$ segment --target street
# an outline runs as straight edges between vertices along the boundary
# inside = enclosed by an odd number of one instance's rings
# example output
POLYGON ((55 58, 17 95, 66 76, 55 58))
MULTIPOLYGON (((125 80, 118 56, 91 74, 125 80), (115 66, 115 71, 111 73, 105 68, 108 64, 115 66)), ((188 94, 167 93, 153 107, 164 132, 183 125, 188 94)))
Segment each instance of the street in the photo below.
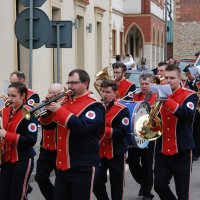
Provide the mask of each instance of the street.
MULTIPOLYGON (((193 162, 191 181, 190 200, 199 200, 200 198, 200 189, 199 191, 200 185, 200 160, 193 162)), ((137 196, 140 186, 134 181, 129 171, 128 167, 126 167, 125 185, 124 200, 139 200, 143 198, 137 196)), ((33 188, 33 190, 29 196, 29 200, 44 200, 44 199, 39 189, 37 184, 34 180, 34 178, 35 170, 34 170, 30 180, 31 182, 30 184, 33 188)), ((35 148, 37 153, 36 159, 37 159, 39 147, 39 142, 41 135, 42 134, 39 134, 38 141, 35 148)), ((155 193, 154 191, 151 192, 155 195, 154 200, 159 200, 159 198, 155 193)), ((173 190, 174 192, 174 188, 173 179, 171 182, 171 187, 173 190)), ((54 181, 56 176, 52 175, 51 178, 52 181, 54 181)), ((109 183, 107 187, 110 188, 109 187, 109 183)), ((109 193, 111 191, 108 189, 109 193)), ((95 200, 95 198, 92 199, 95 200)))

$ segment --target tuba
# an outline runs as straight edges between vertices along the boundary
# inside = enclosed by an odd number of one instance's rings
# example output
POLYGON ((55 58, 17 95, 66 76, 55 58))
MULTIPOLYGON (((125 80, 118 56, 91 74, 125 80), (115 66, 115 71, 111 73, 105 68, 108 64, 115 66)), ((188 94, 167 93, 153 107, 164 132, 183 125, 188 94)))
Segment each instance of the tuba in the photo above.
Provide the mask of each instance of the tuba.
POLYGON ((94 83, 94 86, 97 91, 99 94, 100 95, 101 95, 100 92, 100 86, 103 80, 111 80, 111 77, 108 72, 108 67, 103 68, 100 72, 97 73, 95 77, 96 77, 96 79, 94 83))

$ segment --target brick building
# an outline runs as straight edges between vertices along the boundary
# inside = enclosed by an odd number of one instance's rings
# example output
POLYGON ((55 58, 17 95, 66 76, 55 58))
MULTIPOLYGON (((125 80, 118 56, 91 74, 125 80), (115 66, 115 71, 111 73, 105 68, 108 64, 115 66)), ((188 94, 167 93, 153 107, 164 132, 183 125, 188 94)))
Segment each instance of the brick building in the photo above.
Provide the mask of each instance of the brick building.
POLYGON ((164 0, 141 0, 134 1, 128 0, 124 1, 123 6, 120 3, 122 2, 119 0, 115 0, 113 3, 113 24, 115 24, 115 20, 120 16, 123 17, 124 27, 123 25, 124 37, 124 53, 132 53, 133 57, 136 62, 140 62, 142 58, 146 60, 146 64, 152 68, 156 67, 157 63, 164 60, 165 29, 164 14, 164 0))
POLYGON ((190 58, 194 58, 194 54, 198 51, 200 50, 200 0, 176 0, 175 3, 175 7, 174 28, 174 59, 190 58))

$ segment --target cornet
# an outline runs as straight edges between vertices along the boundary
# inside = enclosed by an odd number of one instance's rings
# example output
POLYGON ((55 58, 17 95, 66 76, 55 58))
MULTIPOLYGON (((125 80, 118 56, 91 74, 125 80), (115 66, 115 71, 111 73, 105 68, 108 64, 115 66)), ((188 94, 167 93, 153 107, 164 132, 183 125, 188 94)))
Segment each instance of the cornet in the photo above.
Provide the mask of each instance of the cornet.
POLYGON ((3 99, 4 103, 4 105, 1 109, 0 107, 0 112, 6 107, 10 106, 12 104, 10 103, 8 98, 5 99, 3 99))
POLYGON ((68 91, 60 93, 60 94, 50 99, 39 104, 33 108, 29 110, 25 107, 22 108, 23 115, 26 120, 30 120, 31 118, 31 116, 35 116, 37 118, 41 116, 47 115, 49 111, 45 109, 40 113, 37 111, 44 107, 52 103, 52 102, 56 102, 59 99, 65 96, 69 96, 69 94, 71 91, 72 90, 68 90, 68 91))

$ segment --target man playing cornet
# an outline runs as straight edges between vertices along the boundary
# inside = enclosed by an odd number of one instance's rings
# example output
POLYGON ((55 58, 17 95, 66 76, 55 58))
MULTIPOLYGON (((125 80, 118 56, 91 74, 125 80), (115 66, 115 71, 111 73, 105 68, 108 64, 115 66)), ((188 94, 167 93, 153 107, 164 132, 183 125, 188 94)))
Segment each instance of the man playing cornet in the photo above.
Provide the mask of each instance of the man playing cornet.
POLYGON ((51 111, 51 115, 47 117, 47 120, 51 120, 56 123, 58 127, 57 138, 57 154, 56 165, 57 169, 54 193, 54 200, 72 199, 73 200, 87 200, 92 198, 92 191, 93 181, 95 174, 95 170, 98 169, 100 163, 99 154, 99 139, 105 128, 105 110, 102 104, 91 96, 91 94, 88 90, 90 81, 89 74, 85 71, 77 68, 69 73, 67 84, 69 90, 71 90, 69 101, 62 105, 59 104, 61 103, 53 102, 45 108, 51 111))

